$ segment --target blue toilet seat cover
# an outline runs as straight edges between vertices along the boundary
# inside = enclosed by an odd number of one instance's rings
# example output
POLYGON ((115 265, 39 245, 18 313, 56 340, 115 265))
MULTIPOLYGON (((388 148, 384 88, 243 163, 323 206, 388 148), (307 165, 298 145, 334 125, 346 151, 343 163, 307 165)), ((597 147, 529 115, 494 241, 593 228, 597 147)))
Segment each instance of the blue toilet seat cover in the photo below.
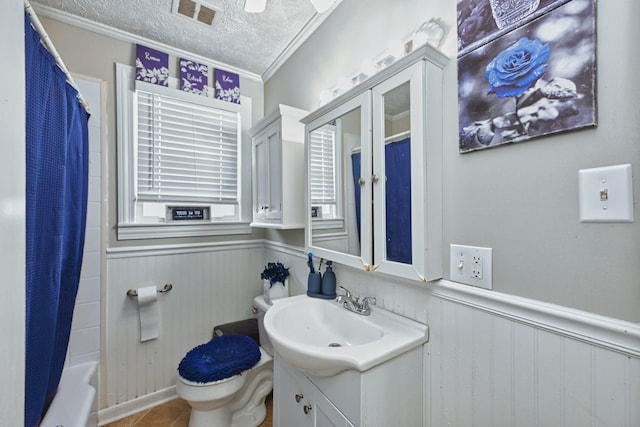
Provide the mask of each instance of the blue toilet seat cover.
POLYGON ((239 374, 251 368, 257 364, 261 357, 260 348, 253 338, 243 335, 224 335, 215 338, 208 342, 195 347, 188 352, 179 364, 178 370, 181 377, 192 382, 204 383, 222 380, 239 374))

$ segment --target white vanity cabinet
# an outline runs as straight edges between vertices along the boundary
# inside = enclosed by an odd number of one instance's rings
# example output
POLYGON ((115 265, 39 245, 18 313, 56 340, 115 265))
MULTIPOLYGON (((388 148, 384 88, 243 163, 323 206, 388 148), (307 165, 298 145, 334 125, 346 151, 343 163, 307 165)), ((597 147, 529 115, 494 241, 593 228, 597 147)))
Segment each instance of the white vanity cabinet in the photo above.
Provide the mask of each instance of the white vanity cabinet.
POLYGON ((304 227, 304 125, 298 121, 308 112, 285 105, 279 105, 278 109, 258 122, 250 131, 252 139, 253 219, 251 226, 258 227, 287 229, 304 227))
POLYGON ((370 427, 413 426, 423 425, 424 389, 423 346, 419 346, 389 361, 363 372, 348 370, 334 376, 322 377, 307 375, 286 363, 280 356, 276 353, 274 368, 274 426, 283 427, 330 427, 337 426, 341 427, 364 426, 370 427))
POLYGON ((440 279, 442 274, 442 189, 443 69, 449 59, 441 53, 428 45, 409 54, 304 118, 308 186, 306 240, 307 248, 317 256, 357 268, 423 281, 440 279))

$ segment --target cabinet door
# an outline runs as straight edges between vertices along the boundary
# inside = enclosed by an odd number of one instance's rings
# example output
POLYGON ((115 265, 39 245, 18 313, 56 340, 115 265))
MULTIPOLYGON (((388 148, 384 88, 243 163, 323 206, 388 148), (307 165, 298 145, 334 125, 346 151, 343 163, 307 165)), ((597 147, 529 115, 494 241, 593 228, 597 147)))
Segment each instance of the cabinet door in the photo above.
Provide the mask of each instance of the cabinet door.
POLYGON ((269 150, 269 202, 268 206, 267 219, 282 219, 282 191, 283 187, 282 176, 282 144, 280 128, 279 124, 269 129, 267 135, 269 150))
POLYGON ((283 362, 279 361, 277 356, 274 366, 276 381, 274 384, 274 422, 276 426, 283 427, 302 427, 313 426, 313 405, 309 395, 307 380, 303 375, 291 371, 285 367, 283 362), (304 413, 306 408, 308 413, 304 413))
POLYGON ((254 184, 254 219, 265 219, 270 201, 270 184, 269 180, 270 174, 270 159, 269 140, 266 133, 254 139, 254 171, 255 175, 254 184))
POLYGON ((419 62, 389 78, 373 88, 372 96, 373 130, 373 165, 375 180, 373 191, 374 207, 374 264, 377 271, 413 279, 425 280, 426 270, 424 263, 426 244, 425 236, 426 214, 424 199, 427 172, 426 167, 424 131, 424 64, 419 62))
POLYGON ((278 220, 282 218, 282 148, 280 126, 280 120, 277 120, 262 133, 254 139, 254 151, 255 171, 254 184, 255 188, 254 205, 254 219, 271 220, 278 220))
POLYGON ((308 246, 316 256, 339 263, 369 270, 372 262, 371 229, 371 156, 370 133, 371 126, 370 93, 365 92, 317 119, 307 125, 306 142, 309 206, 306 229, 308 246))
POLYGON ((309 427, 313 426, 322 427, 353 427, 353 425, 328 399, 313 383, 300 372, 289 366, 276 355, 276 362, 274 366, 275 381, 274 386, 274 422, 277 427, 309 427))

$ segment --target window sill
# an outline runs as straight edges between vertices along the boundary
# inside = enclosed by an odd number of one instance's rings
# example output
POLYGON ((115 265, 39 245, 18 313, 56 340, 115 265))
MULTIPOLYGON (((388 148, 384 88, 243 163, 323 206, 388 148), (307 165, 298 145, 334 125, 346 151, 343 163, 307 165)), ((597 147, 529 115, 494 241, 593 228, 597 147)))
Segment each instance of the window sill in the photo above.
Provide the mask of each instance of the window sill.
POLYGON ((312 221, 312 226, 314 230, 323 229, 342 229, 344 226, 344 219, 340 218, 336 219, 322 219, 318 218, 317 220, 315 217, 312 221))
POLYGON ((120 224, 117 228, 117 240, 123 240, 188 237, 226 235, 247 234, 251 234, 251 228, 249 222, 239 222, 235 223, 197 224, 120 224))

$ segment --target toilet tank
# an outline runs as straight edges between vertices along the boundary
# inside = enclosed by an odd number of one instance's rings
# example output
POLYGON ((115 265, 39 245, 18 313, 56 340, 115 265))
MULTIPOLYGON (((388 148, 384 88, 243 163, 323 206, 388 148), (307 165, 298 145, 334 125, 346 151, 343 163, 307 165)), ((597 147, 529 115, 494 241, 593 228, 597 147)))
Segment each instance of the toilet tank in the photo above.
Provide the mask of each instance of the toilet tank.
POLYGON ((263 295, 260 295, 254 298, 253 312, 257 316, 259 333, 259 339, 261 347, 270 355, 273 356, 274 352, 271 342, 265 330, 264 325, 264 316, 266 312, 270 307, 270 306, 265 300, 263 295))

